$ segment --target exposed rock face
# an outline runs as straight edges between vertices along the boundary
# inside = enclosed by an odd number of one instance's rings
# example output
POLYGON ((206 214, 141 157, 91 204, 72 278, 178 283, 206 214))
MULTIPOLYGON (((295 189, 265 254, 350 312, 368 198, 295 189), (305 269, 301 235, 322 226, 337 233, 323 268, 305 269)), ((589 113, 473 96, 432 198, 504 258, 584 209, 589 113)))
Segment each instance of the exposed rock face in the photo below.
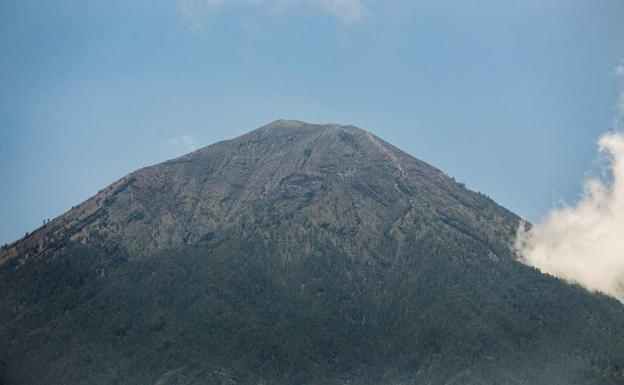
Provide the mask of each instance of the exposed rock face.
POLYGON ((145 256, 161 249, 195 243, 222 234, 239 236, 257 231, 276 232, 276 226, 292 230, 293 242, 306 248, 311 240, 293 230, 310 226, 318 228, 327 241, 341 243, 353 250, 368 253, 376 249, 384 232, 398 239, 394 246, 399 248, 408 228, 418 222, 418 218, 434 216, 449 226, 485 243, 494 243, 492 252, 507 254, 507 243, 520 219, 483 196, 469 191, 435 168, 414 158, 367 132, 353 126, 314 125, 293 121, 277 121, 240 137, 217 143, 184 156, 158 165, 141 169, 123 178, 0 254, 0 262, 14 257, 25 259, 57 251, 70 241, 88 242, 90 236, 97 234, 108 242, 120 242, 133 257, 145 256))
POLYGON ((242 136, 130 174, 0 253, 0 384, 111 383, 156 384, 234 383, 247 384, 507 383, 548 384, 624 383, 624 310, 619 302, 569 285, 516 262, 510 247, 519 218, 483 195, 468 190, 432 166, 418 160, 365 131, 352 126, 310 124, 292 121, 277 121, 242 136))

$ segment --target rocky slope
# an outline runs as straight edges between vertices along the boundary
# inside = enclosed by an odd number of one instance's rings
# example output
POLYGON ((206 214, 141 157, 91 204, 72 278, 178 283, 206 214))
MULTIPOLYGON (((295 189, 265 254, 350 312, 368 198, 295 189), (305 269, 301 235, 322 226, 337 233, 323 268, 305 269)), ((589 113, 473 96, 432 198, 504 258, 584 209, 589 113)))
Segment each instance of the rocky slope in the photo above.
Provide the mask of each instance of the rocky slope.
POLYGON ((341 384, 420 383, 624 384, 624 309, 619 302, 564 283, 517 262, 509 247, 520 219, 485 196, 468 190, 435 168, 408 155, 366 131, 351 126, 306 124, 292 121, 277 121, 237 138, 215 144, 176 159, 132 173, 0 253, 0 384, 102 383, 165 384, 341 384))

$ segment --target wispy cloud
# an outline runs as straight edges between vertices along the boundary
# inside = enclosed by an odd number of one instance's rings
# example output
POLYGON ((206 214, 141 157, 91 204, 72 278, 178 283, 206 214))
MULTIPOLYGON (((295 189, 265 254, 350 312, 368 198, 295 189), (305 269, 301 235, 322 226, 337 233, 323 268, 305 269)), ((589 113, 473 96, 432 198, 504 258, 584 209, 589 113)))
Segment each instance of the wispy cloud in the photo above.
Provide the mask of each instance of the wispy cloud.
POLYGON ((311 0, 311 2, 320 6, 328 12, 334 15, 344 22, 351 23, 362 21, 365 17, 367 13, 367 10, 359 0, 311 0))
POLYGON ((190 152, 196 150, 196 142, 193 136, 189 135, 181 135, 181 136, 174 138, 169 139, 168 142, 171 145, 181 149, 186 152, 190 152))
POLYGON ((205 12, 211 12, 219 8, 225 0, 178 0, 177 5, 182 16, 190 23, 193 28, 200 30, 202 29, 202 19, 204 16, 205 12))
POLYGON ((620 83, 620 90, 614 126, 614 131, 603 135, 598 142, 599 153, 603 156, 605 173, 601 176, 587 180, 581 199, 576 204, 554 208, 544 218, 527 231, 521 226, 515 245, 521 260, 543 271, 581 285, 590 290, 609 294, 624 302, 624 133, 615 131, 619 128, 624 111, 624 63, 615 68, 614 72, 620 83))
POLYGON ((215 12, 226 6, 234 5, 244 7, 249 10, 255 9, 259 10, 268 8, 273 10, 278 9, 283 11, 289 8, 304 5, 311 5, 316 7, 337 18, 344 23, 355 23, 364 20, 368 12, 361 0, 178 0, 178 5, 184 17, 190 21, 196 27, 201 26, 201 20, 207 12, 215 12))
POLYGON ((624 113, 624 61, 619 64, 621 65, 616 66, 614 70, 614 74, 618 77, 618 81, 620 82, 620 88, 619 97, 617 105, 617 110, 618 116, 615 123, 619 124, 624 113))

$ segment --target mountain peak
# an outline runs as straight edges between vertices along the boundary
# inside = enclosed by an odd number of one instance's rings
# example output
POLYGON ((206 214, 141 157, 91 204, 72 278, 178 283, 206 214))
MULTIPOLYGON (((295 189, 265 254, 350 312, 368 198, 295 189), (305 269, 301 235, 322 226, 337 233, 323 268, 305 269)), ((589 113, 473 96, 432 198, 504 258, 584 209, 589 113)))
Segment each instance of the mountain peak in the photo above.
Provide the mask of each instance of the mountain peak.
POLYGON ((275 132, 275 130, 286 130, 298 132, 311 131, 320 131, 327 132, 325 131, 336 132, 342 131, 349 132, 366 132, 366 131, 358 127, 352 125, 332 123, 312 123, 296 120, 282 119, 278 119, 255 130, 250 132, 249 134, 258 133, 268 133, 275 132))
MULTIPOLYGON (((247 141, 256 141, 260 140, 270 141, 274 145, 282 144, 288 147, 288 151, 298 151, 301 147, 305 147, 309 150, 314 147, 322 149, 327 149, 331 152, 351 152, 355 150, 361 151, 365 155, 374 155, 370 152, 381 152, 389 156, 396 163, 398 157, 414 158, 404 153, 393 146, 385 142, 368 131, 353 125, 330 123, 309 123, 301 121, 279 119, 232 140, 241 146, 247 141)), ((275 150, 275 145, 270 149, 275 150)))

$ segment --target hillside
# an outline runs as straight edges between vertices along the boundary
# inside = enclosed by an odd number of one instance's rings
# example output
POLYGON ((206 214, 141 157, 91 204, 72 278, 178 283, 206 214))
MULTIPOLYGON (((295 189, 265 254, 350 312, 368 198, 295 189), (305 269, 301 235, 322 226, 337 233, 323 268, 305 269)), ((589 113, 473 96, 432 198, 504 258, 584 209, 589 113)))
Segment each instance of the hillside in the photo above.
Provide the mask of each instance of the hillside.
POLYGON ((368 132, 352 126, 307 124, 293 121, 277 121, 235 139, 220 142, 181 157, 131 173, 0 253, 0 384, 484 384, 624 384, 624 305, 609 297, 592 294, 519 263, 510 248, 520 218, 481 194, 472 192, 437 169, 405 153, 368 132))

